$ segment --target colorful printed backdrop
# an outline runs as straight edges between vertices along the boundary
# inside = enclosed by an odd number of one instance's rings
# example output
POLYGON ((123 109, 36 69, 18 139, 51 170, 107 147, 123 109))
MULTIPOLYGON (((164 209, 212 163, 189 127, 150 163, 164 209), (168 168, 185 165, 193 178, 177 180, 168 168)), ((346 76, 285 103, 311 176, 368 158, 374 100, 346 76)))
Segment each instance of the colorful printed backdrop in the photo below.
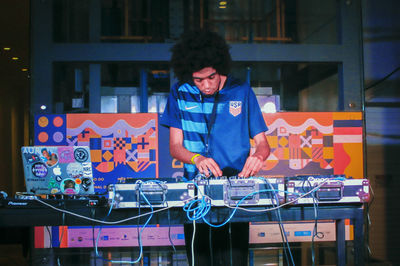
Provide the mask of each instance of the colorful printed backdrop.
POLYGON ((108 184, 116 183, 120 180, 131 177, 148 177, 153 178, 158 176, 157 153, 158 145, 157 130, 158 124, 157 114, 142 113, 140 114, 78 114, 56 115, 39 115, 35 117, 35 145, 58 145, 81 146, 90 146, 93 171, 96 192, 104 192, 108 184))
MULTIPOLYGON (((35 117, 35 145, 88 145, 91 149, 91 155, 93 162, 96 191, 104 190, 107 185, 125 177, 147 177, 152 178, 160 176, 165 177, 183 175, 182 164, 171 158, 168 148, 169 138, 168 130, 163 128, 159 131, 157 114, 68 114, 66 115, 40 115, 35 117), (158 149, 158 142, 163 144, 158 149)), ((264 118, 269 128, 266 134, 271 147, 271 156, 267 159, 264 169, 258 174, 266 176, 290 176, 306 174, 343 174, 356 178, 364 178, 363 161, 362 112, 283 112, 272 114, 264 114, 264 118)))
POLYGON ((271 154, 267 160, 265 166, 260 174, 268 176, 290 176, 306 174, 344 174, 349 177, 358 178, 364 178, 363 165, 362 112, 289 112, 287 113, 264 114, 264 118, 269 129, 266 133, 271 149, 271 154))

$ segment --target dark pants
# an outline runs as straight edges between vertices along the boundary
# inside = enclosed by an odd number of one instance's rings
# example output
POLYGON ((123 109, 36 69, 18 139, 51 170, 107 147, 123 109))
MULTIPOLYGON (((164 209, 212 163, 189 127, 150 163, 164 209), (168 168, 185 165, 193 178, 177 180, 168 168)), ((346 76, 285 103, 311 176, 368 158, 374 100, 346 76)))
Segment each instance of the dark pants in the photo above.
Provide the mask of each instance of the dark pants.
MULTIPOLYGON (((226 266, 246 266, 248 262, 249 223, 229 223, 221 227, 215 228, 203 223, 196 223, 194 247, 195 266, 202 266, 207 265, 217 266, 221 265, 226 266)), ((184 224, 185 241, 187 254, 189 265, 192 265, 192 254, 191 247, 193 231, 193 224, 184 224)))

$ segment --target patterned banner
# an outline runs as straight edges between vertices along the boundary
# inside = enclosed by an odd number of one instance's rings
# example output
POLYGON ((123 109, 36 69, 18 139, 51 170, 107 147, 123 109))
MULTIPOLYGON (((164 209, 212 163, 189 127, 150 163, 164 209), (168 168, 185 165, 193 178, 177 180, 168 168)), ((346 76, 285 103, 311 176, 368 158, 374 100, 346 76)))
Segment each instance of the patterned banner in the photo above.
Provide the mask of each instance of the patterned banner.
POLYGON ((362 114, 358 112, 297 112, 293 113, 290 112, 286 113, 264 114, 263 115, 269 129, 266 133, 271 149, 271 153, 266 162, 260 174, 267 176, 290 176, 308 174, 343 174, 356 178, 364 178, 363 169, 363 149, 362 126, 362 114))
POLYGON ((93 174, 96 192, 104 192, 108 184, 112 184, 124 179, 134 177, 146 177, 153 178, 158 177, 158 166, 157 162, 158 150, 158 139, 157 135, 158 127, 158 119, 157 114, 142 113, 138 114, 78 114, 56 115, 41 115, 35 117, 35 145, 53 145, 86 146, 90 147, 93 170, 93 174))

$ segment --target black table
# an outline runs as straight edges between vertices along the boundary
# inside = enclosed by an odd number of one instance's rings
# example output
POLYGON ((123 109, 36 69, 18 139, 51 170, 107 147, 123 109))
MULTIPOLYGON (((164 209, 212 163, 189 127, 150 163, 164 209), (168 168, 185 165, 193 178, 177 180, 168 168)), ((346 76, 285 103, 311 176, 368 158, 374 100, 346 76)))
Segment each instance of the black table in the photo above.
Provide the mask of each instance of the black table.
MULTIPOLYGON (((0 227, 25 227, 40 226, 75 225, 84 226, 101 224, 97 220, 101 221, 107 216, 109 209, 105 199, 96 200, 84 199, 48 199, 42 201, 58 209, 57 210, 43 204, 33 199, 27 200, 8 198, 0 201, 0 227), (70 214, 69 212, 96 220, 89 220, 70 214), (63 214, 62 210, 67 213, 63 214)), ((354 226, 354 260, 355 265, 364 265, 364 231, 363 227, 364 217, 364 209, 362 204, 320 205, 318 207, 318 220, 336 220, 336 226, 337 265, 346 265, 345 246, 345 219, 352 219, 354 226)), ((172 207, 167 211, 160 208, 155 208, 155 212, 150 222, 152 224, 182 224, 190 222, 186 216, 186 212, 183 211, 182 207, 172 207)), ((315 208, 311 205, 291 205, 280 208, 280 213, 282 221, 292 221, 315 220, 315 208)), ((276 211, 252 212, 237 209, 231 220, 233 222, 253 222, 280 221, 276 211)), ((136 208, 112 210, 106 221, 119 221, 126 219, 117 225, 137 224, 137 220, 128 218, 137 216, 140 211, 136 208)), ((211 223, 219 224, 225 221, 234 210, 226 207, 212 207, 206 219, 211 223)), ((148 217, 145 213, 149 213, 150 208, 141 208, 140 214, 146 215, 139 219, 144 223, 148 217)), ((262 210, 271 207, 252 207, 247 209, 262 210)), ((204 222, 200 218, 198 222, 204 222)))

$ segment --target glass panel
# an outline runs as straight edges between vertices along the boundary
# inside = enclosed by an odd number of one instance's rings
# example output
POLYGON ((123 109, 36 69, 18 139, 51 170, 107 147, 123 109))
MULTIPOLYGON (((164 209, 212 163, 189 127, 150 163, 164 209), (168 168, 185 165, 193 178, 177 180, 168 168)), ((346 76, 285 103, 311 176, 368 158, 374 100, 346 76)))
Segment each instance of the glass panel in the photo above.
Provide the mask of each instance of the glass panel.
POLYGON ((254 62, 239 63, 235 62, 233 68, 232 75, 243 80, 248 80, 250 77, 250 83, 257 96, 261 107, 268 101, 275 102, 276 111, 338 111, 338 65, 335 63, 276 63, 254 62), (275 98, 271 98, 267 101, 267 96, 275 96, 275 98))
POLYGON ((101 113, 117 113, 117 96, 101 96, 101 113))
POLYGON ((108 110, 104 112, 117 113, 136 113, 140 111, 140 102, 139 89, 135 87, 111 87, 101 86, 101 111, 103 114, 103 110, 108 110))
POLYGON ((197 1, 191 0, 186 3, 188 13, 185 20, 189 23, 188 28, 208 28, 218 32, 223 36, 231 43, 266 43, 268 42, 283 43, 329 43, 333 44, 338 42, 337 34, 338 14, 338 1, 334 0, 328 0, 324 1, 312 0, 297 1, 293 0, 245 0, 229 1, 211 0, 197 1))
POLYGON ((54 22, 53 29, 53 36, 55 42, 89 42, 89 0, 58 0, 53 2, 53 18, 54 22))
POLYGON ((117 112, 129 112, 133 113, 140 112, 140 97, 141 85, 142 83, 147 85, 148 108, 148 112, 163 112, 170 87, 170 78, 169 67, 167 63, 146 63, 124 62, 113 62, 111 63, 104 63, 102 66, 102 91, 101 95, 117 96, 117 112), (144 69, 146 73, 146 80, 140 81, 140 73, 141 69, 144 69), (129 95, 129 99, 125 98, 129 95))
POLYGON ((262 112, 265 113, 275 113, 279 111, 280 111, 280 100, 279 95, 269 95, 271 96, 265 95, 256 95, 258 102, 262 112))
POLYGON ((168 93, 153 93, 153 94, 149 96, 148 105, 149 110, 147 111, 150 113, 163 113, 165 108, 168 96, 168 93))
POLYGON ((140 97, 137 95, 135 95, 130 97, 131 109, 131 113, 139 113, 140 111, 140 97))
POLYGON ((115 96, 117 99, 117 113, 135 113, 140 112, 140 66, 141 65, 129 62, 112 62, 108 63, 103 63, 101 69, 101 87, 102 85, 101 95, 115 96))
POLYGON ((60 0, 54 2, 53 8, 54 30, 53 34, 55 42, 88 42, 91 37, 92 41, 111 42, 156 42, 161 43, 175 41, 184 30, 199 28, 208 28, 218 32, 226 38, 230 43, 294 43, 333 44, 338 43, 338 0, 304 0, 300 1, 290 0, 239 0, 233 1, 203 0, 105 0, 92 2, 88 0, 60 0), (100 23, 100 27, 95 26, 100 23), (95 24, 90 27, 91 23, 95 24))
MULTIPOLYGON (((294 42, 297 43, 320 44, 337 44, 339 41, 338 34, 339 26, 338 28, 339 20, 339 1, 335 0, 326 0, 322 1, 316 0, 303 0, 301 1, 295 1, 296 5, 291 5, 292 10, 288 9, 287 25, 294 42)), ((290 3, 294 1, 286 1, 290 3)))
POLYGON ((204 8, 204 27, 212 29, 221 33, 229 42, 272 42, 276 41, 283 42, 292 42, 293 38, 286 33, 285 4, 286 1, 243 0, 237 1, 230 1, 208 0, 207 4, 204 8))
MULTIPOLYGON (((265 112, 273 112, 274 108, 278 111, 338 111, 339 88, 338 63, 277 63, 255 62, 234 62, 232 72, 233 76, 244 81, 249 80, 252 87, 258 98, 259 103, 265 112)), ((148 101, 148 112, 163 112, 171 85, 175 81, 171 78, 168 63, 142 63, 132 62, 116 63, 103 63, 101 70, 100 108, 101 112, 121 113, 131 113, 140 112, 141 84, 147 84, 147 95, 142 96, 148 101), (146 69, 146 80, 140 82, 140 69, 146 69)), ((81 112, 89 112, 89 75, 87 63, 59 63, 54 64, 54 88, 53 92, 55 113, 81 112)))
POLYGON ((56 62, 54 65, 54 84, 53 93, 54 113, 66 113, 77 112, 84 113, 89 112, 89 69, 88 64, 82 63, 72 63, 56 62))
POLYGON ((102 86, 111 87, 140 87, 140 64, 137 64, 129 62, 109 62, 101 64, 101 82, 102 86))
POLYGON ((101 40, 105 42, 164 42, 169 36, 169 9, 170 11, 169 1, 165 0, 101 0, 101 40))
POLYGON ((148 112, 152 112, 163 113, 169 93, 170 89, 171 83, 170 73, 168 64, 153 64, 149 65, 148 78, 149 91, 148 108, 148 112))

